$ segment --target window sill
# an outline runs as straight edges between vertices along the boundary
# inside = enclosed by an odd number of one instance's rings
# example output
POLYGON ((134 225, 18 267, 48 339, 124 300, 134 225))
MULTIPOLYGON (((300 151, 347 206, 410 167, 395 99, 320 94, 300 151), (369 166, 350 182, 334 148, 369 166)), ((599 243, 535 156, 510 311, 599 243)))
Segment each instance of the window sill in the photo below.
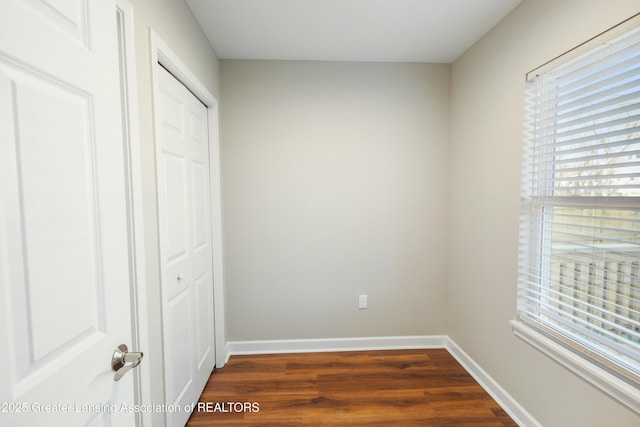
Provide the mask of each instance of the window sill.
POLYGON ((515 335, 544 353, 576 374, 627 406, 640 415, 640 390, 625 382, 604 370, 566 349, 522 322, 518 321, 511 321, 512 328, 515 335))

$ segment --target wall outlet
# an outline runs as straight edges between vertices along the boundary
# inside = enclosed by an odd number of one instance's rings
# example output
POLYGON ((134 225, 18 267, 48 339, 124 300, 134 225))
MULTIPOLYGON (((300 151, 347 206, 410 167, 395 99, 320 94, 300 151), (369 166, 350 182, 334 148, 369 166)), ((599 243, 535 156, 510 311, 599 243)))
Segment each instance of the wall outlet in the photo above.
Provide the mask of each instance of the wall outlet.
POLYGON ((361 309, 367 309, 368 307, 368 296, 366 295, 359 295, 358 304, 358 308, 361 309))

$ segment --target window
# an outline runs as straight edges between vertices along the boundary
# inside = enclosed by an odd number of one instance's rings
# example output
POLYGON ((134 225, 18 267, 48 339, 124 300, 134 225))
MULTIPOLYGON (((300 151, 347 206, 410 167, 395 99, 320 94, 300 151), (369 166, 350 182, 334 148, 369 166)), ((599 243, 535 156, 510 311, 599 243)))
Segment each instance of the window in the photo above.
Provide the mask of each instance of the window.
POLYGON ((523 156, 522 195, 517 317, 513 324, 515 333, 640 412, 640 28, 626 33, 570 61, 554 66, 528 79, 525 97, 525 132, 523 156))

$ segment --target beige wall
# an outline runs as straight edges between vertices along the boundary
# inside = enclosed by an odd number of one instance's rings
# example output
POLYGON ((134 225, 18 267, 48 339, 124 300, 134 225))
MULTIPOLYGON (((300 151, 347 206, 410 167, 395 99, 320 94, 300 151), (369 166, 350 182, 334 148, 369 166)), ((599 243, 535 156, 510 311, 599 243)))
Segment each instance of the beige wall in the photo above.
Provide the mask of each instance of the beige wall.
MULTIPOLYGON (((163 383, 162 352, 160 331, 160 269, 158 255, 156 182, 155 177, 155 152, 153 136, 152 93, 149 28, 153 29, 169 46, 180 59, 214 96, 220 97, 219 60, 185 2, 181 0, 130 0, 133 6, 136 46, 136 57, 142 166, 143 204, 145 235, 146 270, 150 336, 150 348, 145 351, 145 363, 150 367, 152 382, 152 398, 154 402, 164 402, 163 383)), ((153 425, 163 425, 163 413, 153 413, 153 425)))
POLYGON ((222 152, 227 324, 229 341, 248 340, 359 337, 435 334, 445 334, 445 219, 449 80, 449 65, 263 61, 223 61, 222 66, 222 152), (369 309, 357 310, 358 293, 369 295, 369 309))
POLYGON ((520 164, 523 105, 524 75, 528 71, 639 11, 640 5, 637 0, 525 0, 512 14, 454 63, 452 71, 450 162, 449 166, 448 259, 448 333, 459 345, 546 427, 594 426, 640 426, 640 417, 569 372, 514 336, 508 321, 515 318, 520 164))

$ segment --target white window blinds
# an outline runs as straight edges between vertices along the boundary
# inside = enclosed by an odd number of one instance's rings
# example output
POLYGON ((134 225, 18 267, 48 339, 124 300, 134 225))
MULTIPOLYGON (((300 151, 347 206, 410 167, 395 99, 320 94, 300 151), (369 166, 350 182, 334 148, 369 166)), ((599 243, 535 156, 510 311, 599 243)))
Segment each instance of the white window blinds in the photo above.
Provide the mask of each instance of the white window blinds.
POLYGON ((640 29, 635 29, 569 62, 546 71, 527 82, 525 114, 525 136, 523 156, 522 201, 518 294, 518 319, 559 344, 638 388, 640 383, 640 29))

